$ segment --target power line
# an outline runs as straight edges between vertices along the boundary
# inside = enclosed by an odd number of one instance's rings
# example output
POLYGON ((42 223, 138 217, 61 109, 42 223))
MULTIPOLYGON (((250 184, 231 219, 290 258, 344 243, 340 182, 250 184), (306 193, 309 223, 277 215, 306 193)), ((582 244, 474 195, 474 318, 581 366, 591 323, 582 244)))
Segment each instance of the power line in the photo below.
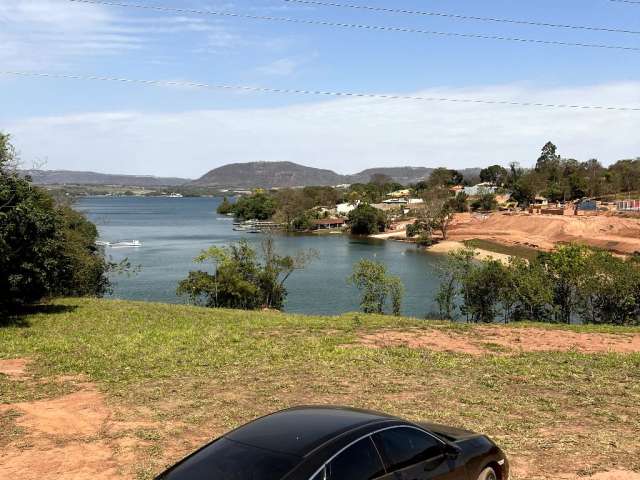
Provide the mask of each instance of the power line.
POLYGON ((609 0, 610 2, 619 3, 623 3, 636 5, 640 5, 640 1, 628 0, 609 0))
POLYGON ((321 20, 313 20, 245 14, 207 10, 200 10, 161 6, 125 3, 101 0, 67 0, 71 2, 87 4, 124 7, 159 11, 168 13, 213 15, 217 16, 292 23, 367 30, 421 34, 448 37, 483 39, 558 46, 594 48, 616 50, 632 51, 636 52, 640 51, 640 47, 625 46, 604 44, 580 43, 567 42, 550 40, 532 39, 494 35, 490 35, 470 33, 444 32, 402 27, 386 26, 333 22, 321 20))
POLYGON ((355 9, 387 13, 409 14, 414 15, 441 17, 454 19, 516 24, 525 25, 558 28, 584 30, 631 34, 640 34, 640 31, 608 27, 585 26, 579 25, 549 23, 534 21, 502 18, 486 17, 463 15, 443 12, 423 11, 378 7, 367 5, 346 4, 311 0, 284 0, 285 2, 312 5, 355 9))
POLYGON ((301 95, 335 97, 362 98, 372 99, 419 101, 428 102, 447 102, 452 103, 537 107, 567 109, 614 111, 625 111, 640 112, 640 107, 632 107, 566 104, 558 104, 501 100, 415 96, 350 92, 279 88, 218 84, 212 84, 181 81, 133 79, 117 77, 90 75, 63 74, 39 72, 7 71, 0 71, 0 75, 27 77, 97 81, 114 82, 130 84, 161 86, 176 86, 217 90, 234 90, 267 93, 301 95))

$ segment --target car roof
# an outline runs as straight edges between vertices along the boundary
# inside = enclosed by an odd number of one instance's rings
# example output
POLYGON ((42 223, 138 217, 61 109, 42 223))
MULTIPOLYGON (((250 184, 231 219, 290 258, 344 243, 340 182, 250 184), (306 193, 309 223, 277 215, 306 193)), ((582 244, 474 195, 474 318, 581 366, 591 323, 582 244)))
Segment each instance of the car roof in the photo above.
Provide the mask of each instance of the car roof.
POLYGON ((302 406, 279 411, 253 421, 225 435, 227 439, 261 448, 303 457, 327 442, 350 431, 369 425, 400 419, 385 414, 372 411, 341 407, 319 406, 302 406))

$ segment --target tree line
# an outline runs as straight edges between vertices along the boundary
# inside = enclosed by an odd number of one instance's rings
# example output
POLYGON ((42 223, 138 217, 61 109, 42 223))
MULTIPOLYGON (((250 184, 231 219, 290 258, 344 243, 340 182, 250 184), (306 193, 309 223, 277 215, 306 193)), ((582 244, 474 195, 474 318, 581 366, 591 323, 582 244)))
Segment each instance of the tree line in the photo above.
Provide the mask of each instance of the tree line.
POLYGON ((441 286, 436 298, 440 314, 444 318, 462 318, 472 322, 509 322, 526 320, 559 323, 579 322, 593 324, 640 325, 640 261, 639 257, 620 258, 607 251, 574 244, 559 246, 551 252, 542 252, 532 261, 512 257, 507 264, 493 259, 475 261, 475 252, 471 247, 450 253, 446 266, 443 270, 441 286))

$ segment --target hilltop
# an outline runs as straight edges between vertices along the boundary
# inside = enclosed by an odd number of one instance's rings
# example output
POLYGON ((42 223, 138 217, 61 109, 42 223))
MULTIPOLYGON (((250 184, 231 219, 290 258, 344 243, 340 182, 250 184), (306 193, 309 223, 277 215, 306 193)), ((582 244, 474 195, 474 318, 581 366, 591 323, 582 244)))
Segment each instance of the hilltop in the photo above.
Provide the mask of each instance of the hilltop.
MULTIPOLYGON (((190 183, 195 186, 224 187, 260 188, 315 186, 333 186, 341 184, 368 183, 373 175, 386 175, 396 182, 406 185, 424 180, 430 176, 434 169, 425 167, 387 167, 373 168, 349 175, 342 175, 330 170, 305 166, 291 162, 252 162, 228 164, 212 170, 200 178, 190 183)), ((465 169, 459 172, 469 177, 477 177, 481 169, 465 169)))
POLYGON ((108 174, 86 171, 52 170, 21 170, 21 174, 31 176, 35 185, 94 185, 125 186, 150 187, 175 186, 180 186, 188 183, 190 179, 170 177, 162 177, 135 175, 108 174))
POLYGON ((237 163, 225 165, 212 170, 190 184, 196 186, 216 186, 249 188, 258 187, 265 188, 284 187, 337 185, 342 183, 346 183, 344 177, 330 170, 319 169, 288 162, 252 162, 248 163, 237 163))

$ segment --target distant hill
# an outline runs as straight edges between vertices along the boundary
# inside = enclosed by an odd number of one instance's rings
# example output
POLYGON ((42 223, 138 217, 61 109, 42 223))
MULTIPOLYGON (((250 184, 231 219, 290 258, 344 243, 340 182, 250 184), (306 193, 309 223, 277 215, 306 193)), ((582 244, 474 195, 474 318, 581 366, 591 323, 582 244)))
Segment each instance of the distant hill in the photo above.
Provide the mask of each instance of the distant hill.
POLYGON ((101 185, 124 186, 151 187, 174 186, 180 186, 190 182, 190 179, 167 177, 142 176, 130 175, 105 174, 92 172, 68 171, 64 170, 22 170, 21 174, 31 176, 35 184, 42 185, 101 185))
MULTIPOLYGON (((290 162, 253 162, 228 164, 210 171, 202 177, 189 184, 196 186, 250 188, 259 187, 263 188, 335 185, 369 182, 372 176, 376 174, 387 175, 397 182, 403 184, 415 183, 428 178, 434 169, 425 167, 401 167, 373 168, 351 175, 341 175, 329 170, 313 168, 290 162)), ((467 178, 476 178, 479 174, 480 168, 459 170, 467 178)))
POLYGON ((239 163, 229 164, 212 170, 189 185, 198 186, 216 186, 250 188, 255 187, 269 188, 280 187, 287 187, 337 185, 345 182, 346 177, 329 170, 308 167, 290 162, 253 162, 249 163, 239 163))
POLYGON ((434 168, 418 167, 392 167, 374 168, 368 169, 353 175, 348 176, 349 181, 346 183, 365 183, 369 182, 372 176, 378 174, 389 176, 395 181, 402 184, 407 184, 416 183, 429 177, 434 168))

